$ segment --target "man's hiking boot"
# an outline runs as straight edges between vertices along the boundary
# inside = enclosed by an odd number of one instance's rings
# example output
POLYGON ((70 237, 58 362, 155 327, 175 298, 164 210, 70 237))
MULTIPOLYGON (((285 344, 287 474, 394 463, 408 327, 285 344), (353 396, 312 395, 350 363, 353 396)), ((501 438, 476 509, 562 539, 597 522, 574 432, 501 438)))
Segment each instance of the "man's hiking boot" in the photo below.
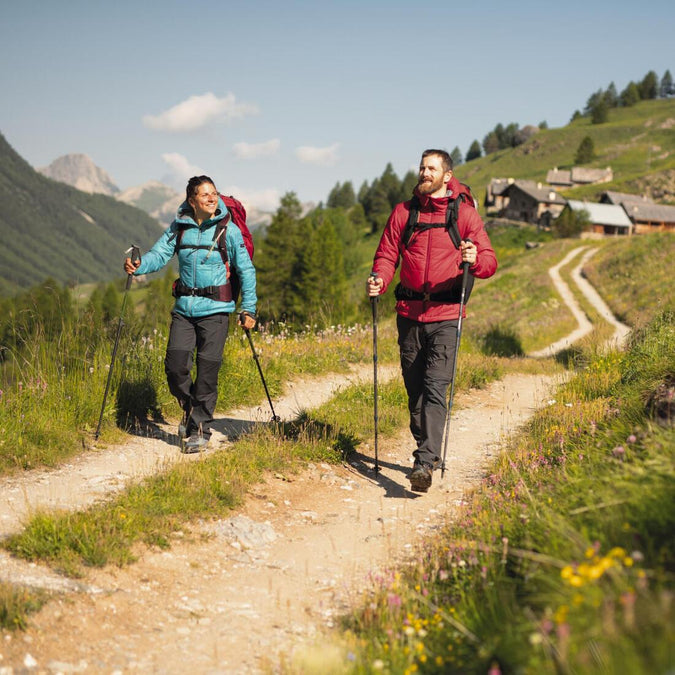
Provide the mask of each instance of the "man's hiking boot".
POLYGON ((433 469, 430 465, 423 463, 415 463, 411 472, 408 477, 411 484, 411 490, 415 492, 427 492, 432 483, 432 477, 433 469))

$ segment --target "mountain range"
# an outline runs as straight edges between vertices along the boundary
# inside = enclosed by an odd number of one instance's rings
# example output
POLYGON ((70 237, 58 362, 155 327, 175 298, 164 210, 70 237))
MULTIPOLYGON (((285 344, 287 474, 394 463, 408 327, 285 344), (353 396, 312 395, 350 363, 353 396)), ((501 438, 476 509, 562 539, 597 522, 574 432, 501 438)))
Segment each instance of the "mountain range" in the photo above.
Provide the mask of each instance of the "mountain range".
MULTIPOLYGON (((65 284, 106 281, 123 277, 122 265, 125 251, 132 243, 147 251, 162 233, 160 224, 144 211, 105 194, 91 194, 52 179, 34 170, 10 145, 0 133, 0 196, 3 206, 0 216, 0 295, 11 295, 51 278, 65 284)), ((105 176, 97 171, 91 175, 104 182, 105 176)))
MULTIPOLYGON (((104 194, 141 209, 166 226, 170 224, 175 217, 176 211, 184 197, 171 187, 158 181, 152 180, 140 185, 121 191, 104 169, 97 166, 86 154, 68 154, 54 160, 49 166, 36 169, 44 175, 88 193, 104 194)), ((246 204, 248 226, 252 231, 268 226, 273 214, 246 204)))

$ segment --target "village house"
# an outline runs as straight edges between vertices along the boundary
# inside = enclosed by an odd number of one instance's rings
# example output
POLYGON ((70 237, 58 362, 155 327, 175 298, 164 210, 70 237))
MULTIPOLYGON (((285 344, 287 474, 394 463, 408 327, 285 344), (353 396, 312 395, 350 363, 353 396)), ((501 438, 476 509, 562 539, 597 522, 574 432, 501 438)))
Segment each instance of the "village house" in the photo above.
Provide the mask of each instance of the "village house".
POLYGON ((566 203, 566 199, 550 187, 528 181, 525 185, 523 182, 515 181, 504 190, 503 198, 508 200, 500 215, 506 218, 535 224, 541 227, 549 227, 552 220, 560 214, 566 203))
POLYGON ((568 200, 564 210, 568 209, 577 214, 585 211, 588 215, 589 220, 591 224, 591 232, 597 235, 630 235, 632 232, 632 224, 623 207, 617 204, 605 204, 574 200, 568 200))
POLYGON ((546 181, 549 185, 558 189, 568 189, 576 186, 600 183, 611 182, 613 179, 613 172, 611 168, 599 169, 580 167, 574 167, 570 170, 560 170, 556 167, 548 171, 546 181))
POLYGON ((511 185, 516 184, 524 186, 536 187, 537 183, 531 180, 508 178, 493 178, 487 186, 484 204, 486 214, 491 215, 500 215, 504 213, 509 200, 507 190, 511 185))
POLYGON ((621 205, 628 217, 633 222, 633 232, 637 234, 644 234, 654 232, 675 231, 675 206, 664 205, 653 203, 638 201, 624 201, 621 205))
POLYGON ((652 199, 644 195, 611 191, 604 191, 600 198, 600 203, 615 204, 621 204, 624 202, 635 202, 654 203, 652 199))

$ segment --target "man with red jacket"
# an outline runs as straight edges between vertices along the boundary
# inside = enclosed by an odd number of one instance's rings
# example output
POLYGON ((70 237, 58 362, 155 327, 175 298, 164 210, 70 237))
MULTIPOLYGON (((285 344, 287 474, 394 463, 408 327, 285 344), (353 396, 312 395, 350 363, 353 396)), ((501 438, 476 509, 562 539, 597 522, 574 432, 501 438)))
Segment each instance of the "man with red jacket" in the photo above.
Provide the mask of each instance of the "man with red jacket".
POLYGON ((410 416, 410 429, 417 445, 413 469, 409 475, 412 490, 426 492, 431 485, 433 471, 440 466, 442 439, 447 409, 446 396, 451 380, 456 350, 463 262, 469 263, 472 277, 487 278, 495 273, 497 266, 495 254, 469 191, 453 177, 452 160, 447 151, 432 149, 422 153, 414 199, 396 205, 387 222, 375 255, 372 271, 367 283, 368 296, 375 297, 386 291, 400 262, 400 283, 396 289, 396 306, 401 366, 407 393, 410 416), (455 206, 455 200, 460 200, 457 221, 461 243, 457 249, 446 228, 446 210, 455 206), (403 239, 411 211, 416 207, 419 211, 418 223, 406 245, 403 239))

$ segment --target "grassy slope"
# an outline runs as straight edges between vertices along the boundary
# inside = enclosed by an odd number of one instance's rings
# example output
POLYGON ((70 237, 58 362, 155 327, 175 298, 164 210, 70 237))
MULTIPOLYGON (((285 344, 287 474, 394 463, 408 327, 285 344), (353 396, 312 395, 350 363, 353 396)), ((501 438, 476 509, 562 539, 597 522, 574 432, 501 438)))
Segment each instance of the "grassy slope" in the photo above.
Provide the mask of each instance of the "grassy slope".
POLYGON ((597 159, 585 166, 601 168, 611 166, 614 173, 614 182, 578 188, 564 192, 565 197, 579 199, 595 199, 604 190, 636 191, 638 179, 644 182, 648 177, 675 170, 675 136, 671 126, 675 117, 675 99, 646 101, 630 108, 618 108, 610 111, 610 120, 605 124, 593 125, 588 118, 579 119, 561 128, 542 130, 524 144, 514 149, 502 150, 457 167, 457 177, 470 186, 481 203, 490 179, 498 177, 529 179, 545 183, 547 172, 554 167, 571 168, 574 164, 574 157, 581 140, 587 135, 593 139, 597 159))

